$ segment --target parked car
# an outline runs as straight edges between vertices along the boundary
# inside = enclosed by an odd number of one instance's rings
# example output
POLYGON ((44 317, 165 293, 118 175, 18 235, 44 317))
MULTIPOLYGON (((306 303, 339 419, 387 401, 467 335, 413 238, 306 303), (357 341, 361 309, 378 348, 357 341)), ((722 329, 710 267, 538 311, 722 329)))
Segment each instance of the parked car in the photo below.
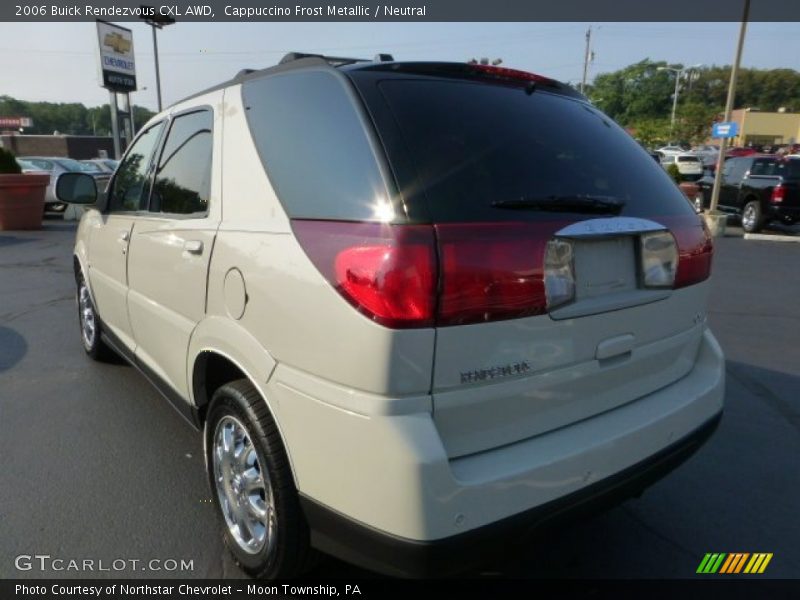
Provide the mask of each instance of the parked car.
MULTIPOLYGON (((776 221, 790 225, 800 221, 800 158, 783 158, 772 155, 753 156, 732 158, 727 160, 723 169, 718 205, 718 209, 741 217, 743 231, 750 233, 759 231, 771 222, 776 221)), ((709 208, 714 178, 707 177, 699 181, 700 191, 697 202, 699 209, 709 208)))
POLYGON ((689 153, 677 154, 661 155, 660 164, 664 169, 668 170, 670 165, 676 165, 681 176, 681 181, 695 181, 703 176, 705 170, 699 157, 689 153))
POLYGON ((44 174, 48 172, 38 168, 32 163, 18 157, 16 157, 16 161, 20 167, 22 172, 28 174, 44 174))
POLYGON ((675 155, 674 159, 680 173, 684 181, 695 181, 701 178, 704 173, 704 166, 701 158, 694 154, 690 153, 675 155))
POLYGON ((732 147, 727 150, 726 155, 727 158, 740 157, 752 156, 757 154, 757 150, 753 147, 732 147))
POLYGON ((103 158, 99 158, 95 159, 91 159, 83 160, 81 162, 88 165, 91 165, 97 168, 102 172, 111 174, 115 171, 119 163, 119 161, 113 159, 103 158))
POLYGON ((667 175, 629 135, 568 85, 518 70, 471 64, 379 62, 290 54, 276 67, 244 74, 172 106, 142 127, 101 198, 87 174, 63 173, 57 186, 62 199, 95 206, 82 216, 74 250, 81 342, 92 359, 116 352, 135 364, 204 435, 209 482, 227 546, 245 571, 259 577, 287 577, 305 569, 311 546, 365 567, 393 574, 440 575, 464 568, 547 520, 635 495, 689 456, 711 434, 722 413, 725 361, 705 318, 713 249, 708 231, 667 175))
POLYGON ((93 176, 99 189, 103 190, 109 179, 109 175, 99 170, 76 160, 64 157, 52 157, 27 156, 18 158, 39 172, 48 172, 52 176, 45 194, 45 213, 63 214, 66 208, 66 204, 58 200, 55 193, 55 183, 60 174, 66 172, 86 172, 93 176))
POLYGON ((686 149, 680 146, 676 145, 668 145, 657 149, 662 155, 669 156, 686 153, 686 149))
POLYGON ((719 147, 715 145, 707 144, 699 145, 692 148, 692 153, 699 157, 705 167, 711 167, 715 165, 719 156, 719 147))

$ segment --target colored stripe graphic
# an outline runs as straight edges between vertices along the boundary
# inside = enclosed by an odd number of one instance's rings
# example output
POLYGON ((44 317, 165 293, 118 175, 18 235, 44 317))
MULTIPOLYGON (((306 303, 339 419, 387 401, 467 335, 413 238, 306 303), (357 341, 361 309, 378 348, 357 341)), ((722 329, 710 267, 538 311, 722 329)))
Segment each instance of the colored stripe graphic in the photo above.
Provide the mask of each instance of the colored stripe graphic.
POLYGON ((745 560, 749 557, 749 553, 734 553, 733 556, 734 557, 729 567, 726 571, 721 571, 721 573, 726 573, 730 574, 737 573, 741 570, 744 565, 745 560))
POLYGON ((706 574, 713 574, 717 572, 727 555, 726 553, 708 553, 701 562, 696 572, 706 574))
POLYGON ((749 553, 742 553, 741 557, 736 566, 735 570, 731 571, 735 573, 740 573, 746 561, 750 555, 749 553))
POLYGON ((729 554, 728 557, 723 564, 720 570, 720 573, 726 573, 730 572, 729 570, 734 562, 738 555, 736 554, 729 554))
POLYGON ((764 573, 774 553, 706 553, 701 562, 697 568, 696 573, 701 574, 738 574, 742 573, 747 574, 759 574, 764 573))
POLYGON ((767 553, 764 559, 759 568, 758 573, 764 573, 765 570, 767 566, 771 560, 773 556, 773 553, 767 553))
POLYGON ((705 573, 705 569, 712 555, 710 553, 706 553, 696 571, 696 573, 705 573))

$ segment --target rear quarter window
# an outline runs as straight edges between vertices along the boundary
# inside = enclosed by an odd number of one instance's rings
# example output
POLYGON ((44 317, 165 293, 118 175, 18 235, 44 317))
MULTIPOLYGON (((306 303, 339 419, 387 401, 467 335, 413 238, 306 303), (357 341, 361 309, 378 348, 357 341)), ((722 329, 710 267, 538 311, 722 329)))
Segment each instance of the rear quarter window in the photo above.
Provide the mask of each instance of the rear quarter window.
POLYGON ((276 75, 243 83, 242 91, 249 127, 268 176, 290 218, 338 219, 345 220, 376 220, 376 206, 384 205, 388 199, 386 185, 364 121, 359 113, 357 99, 349 84, 343 77, 327 71, 308 71, 296 73, 276 75))
POLYGON ((800 179, 800 159, 790 159, 778 162, 775 164, 775 174, 784 178, 785 179, 800 179))
POLYGON ((500 210, 492 202, 534 197, 551 197, 582 195, 610 196, 625 201, 623 215, 644 217, 691 214, 691 207, 662 168, 626 133, 608 117, 587 103, 542 90, 529 94, 519 87, 453 79, 388 77, 378 83, 379 95, 390 109, 404 143, 387 146, 391 163, 395 153, 405 152, 416 166, 417 182, 399 182, 401 189, 423 189, 429 217, 435 222, 525 220, 549 218, 541 212, 500 210))

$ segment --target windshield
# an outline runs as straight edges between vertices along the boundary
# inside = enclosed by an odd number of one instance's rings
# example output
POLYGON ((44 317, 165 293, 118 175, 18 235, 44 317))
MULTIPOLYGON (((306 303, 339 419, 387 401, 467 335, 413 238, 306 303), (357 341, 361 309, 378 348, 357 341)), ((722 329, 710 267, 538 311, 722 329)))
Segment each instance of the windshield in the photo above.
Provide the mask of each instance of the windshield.
MULTIPOLYGON (((415 185, 423 190, 431 219, 436 222, 447 221, 506 220, 510 212, 497 205, 528 198, 612 197, 625 206, 619 214, 627 216, 684 215, 692 209, 664 170, 626 133, 609 118, 589 104, 542 91, 527 93, 520 88, 457 80, 396 78, 383 80, 378 86, 399 127, 409 155, 416 164, 418 179, 415 185)), ((529 220, 544 218, 542 211, 514 211, 514 217, 529 220)), ((575 212, 571 203, 564 211, 575 212)), ((546 213, 559 212, 555 207, 546 213)))
POLYGON ((59 158, 56 162, 64 169, 68 171, 75 172, 83 171, 86 172, 93 172, 97 171, 97 168, 93 166, 89 166, 76 160, 71 159, 67 158, 59 158))
POLYGON ((21 169, 30 170, 37 170, 37 167, 32 163, 26 160, 17 158, 16 160, 19 165, 21 169))

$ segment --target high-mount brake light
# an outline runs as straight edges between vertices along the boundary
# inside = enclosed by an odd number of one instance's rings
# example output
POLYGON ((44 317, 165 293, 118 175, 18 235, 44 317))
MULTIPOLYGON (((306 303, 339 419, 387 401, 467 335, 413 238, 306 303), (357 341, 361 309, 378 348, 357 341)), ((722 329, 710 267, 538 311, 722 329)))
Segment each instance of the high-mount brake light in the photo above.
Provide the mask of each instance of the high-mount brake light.
POLYGON ((529 72, 504 67, 476 64, 471 66, 473 70, 485 74, 494 76, 498 78, 516 80, 524 82, 533 82, 549 84, 556 83, 553 79, 529 72))

